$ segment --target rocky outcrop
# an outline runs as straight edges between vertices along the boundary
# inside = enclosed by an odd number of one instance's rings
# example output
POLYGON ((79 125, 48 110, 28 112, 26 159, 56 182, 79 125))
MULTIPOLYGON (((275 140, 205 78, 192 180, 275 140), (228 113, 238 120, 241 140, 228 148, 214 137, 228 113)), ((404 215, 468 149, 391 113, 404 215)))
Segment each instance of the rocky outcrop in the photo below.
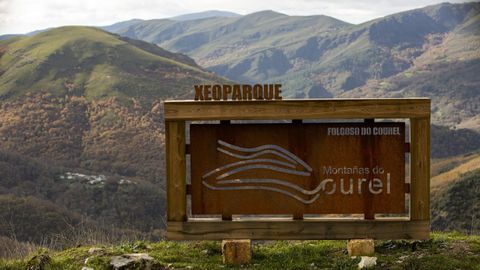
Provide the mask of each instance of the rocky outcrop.
POLYGON ((157 270, 166 269, 168 268, 163 266, 157 262, 155 262, 153 258, 146 253, 136 253, 132 254, 126 254, 119 256, 115 256, 111 258, 110 265, 114 270, 132 270, 136 269, 149 270, 157 270))

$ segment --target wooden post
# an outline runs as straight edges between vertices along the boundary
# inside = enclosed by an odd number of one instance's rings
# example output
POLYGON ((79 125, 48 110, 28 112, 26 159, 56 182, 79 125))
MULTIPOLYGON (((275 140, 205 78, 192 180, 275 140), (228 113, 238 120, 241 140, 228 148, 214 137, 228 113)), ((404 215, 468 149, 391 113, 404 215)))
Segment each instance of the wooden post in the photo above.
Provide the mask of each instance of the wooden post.
POLYGON ((410 216, 411 220, 430 220, 430 117, 423 117, 421 118, 414 118, 410 119, 411 161, 411 176, 410 201, 411 199, 410 216))
MULTIPOLYGON (((366 162, 365 166, 372 168, 376 165, 375 146, 374 138, 371 136, 363 136, 362 140, 364 144, 364 159, 366 158, 365 162, 366 162)), ((364 199, 364 219, 369 220, 375 220, 375 215, 373 203, 373 196, 367 189, 369 188, 366 186, 364 186, 362 191, 364 199)), ((376 122, 374 118, 368 118, 363 120, 365 124, 372 125, 376 122)), ((373 171, 370 171, 368 178, 371 182, 374 177, 373 171)))
POLYGON ((187 221, 186 206, 186 165, 185 128, 185 121, 166 121, 166 132, 165 136, 166 140, 166 148, 167 180, 166 184, 167 194, 167 221, 187 221))

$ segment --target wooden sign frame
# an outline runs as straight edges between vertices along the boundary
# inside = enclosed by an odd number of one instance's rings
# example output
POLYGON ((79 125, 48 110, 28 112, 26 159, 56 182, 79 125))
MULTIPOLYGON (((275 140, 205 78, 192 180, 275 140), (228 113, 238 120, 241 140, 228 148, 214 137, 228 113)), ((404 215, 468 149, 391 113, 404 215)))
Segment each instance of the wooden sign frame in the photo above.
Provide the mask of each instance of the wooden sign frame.
POLYGON ((166 185, 167 197, 167 238, 178 240, 192 240, 253 239, 273 240, 288 239, 292 240, 323 239, 349 239, 362 238, 385 239, 429 239, 430 228, 430 98, 408 98, 406 99, 326 99, 304 100, 246 101, 168 101, 164 102, 167 179, 166 185), (293 219, 211 220, 197 220, 188 218, 187 211, 186 154, 188 154, 186 140, 186 121, 218 120, 222 121, 237 120, 283 120, 316 119, 376 119, 374 118, 410 119, 410 143, 405 143, 410 149, 410 216, 405 218, 349 219, 293 219))

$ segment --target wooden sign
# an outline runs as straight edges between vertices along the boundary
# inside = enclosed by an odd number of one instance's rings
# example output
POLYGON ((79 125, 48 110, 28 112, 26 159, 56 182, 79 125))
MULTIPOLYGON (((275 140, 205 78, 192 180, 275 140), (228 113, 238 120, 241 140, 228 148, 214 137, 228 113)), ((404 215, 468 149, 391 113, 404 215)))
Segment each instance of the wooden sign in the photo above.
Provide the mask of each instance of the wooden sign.
POLYGON ((296 217, 301 217, 305 214, 350 214, 365 213, 373 218, 373 213, 405 213, 405 142, 404 123, 379 123, 299 124, 198 124, 190 126, 191 154, 192 210, 193 215, 212 214, 220 214, 227 217, 236 214, 292 214, 296 217))
POLYGON ((218 101, 221 100, 227 101, 228 100, 275 100, 282 100, 281 91, 281 84, 260 84, 250 85, 244 84, 242 85, 236 84, 232 85, 194 85, 195 93, 195 101, 214 100, 218 101))
POLYGON ((222 91, 229 94, 229 89, 215 87, 216 94, 203 90, 203 99, 210 98, 222 101, 166 101, 164 105, 167 177, 167 238, 180 240, 223 239, 345 239, 362 238, 385 239, 429 239, 430 221, 430 140, 430 100, 423 98, 399 99, 329 99, 307 100, 248 100, 248 92, 240 91, 242 101, 226 101, 222 91), (231 123, 230 120, 283 120, 282 124, 262 123, 231 123), (322 123, 302 123, 304 119, 327 120, 322 123), (404 119, 399 122, 375 122, 379 119, 404 119), (191 121, 221 120, 215 124, 190 122, 191 121), (408 142, 405 134, 406 122, 409 130, 408 142), (278 218, 280 214, 293 215, 289 218, 278 218), (363 218, 355 217, 348 214, 363 214, 363 218), (333 124, 331 119, 345 119, 333 124), (187 171, 189 157, 192 169, 187 171), (347 119, 358 119, 363 121, 344 121, 347 119), (330 214, 321 217, 315 214, 330 214))

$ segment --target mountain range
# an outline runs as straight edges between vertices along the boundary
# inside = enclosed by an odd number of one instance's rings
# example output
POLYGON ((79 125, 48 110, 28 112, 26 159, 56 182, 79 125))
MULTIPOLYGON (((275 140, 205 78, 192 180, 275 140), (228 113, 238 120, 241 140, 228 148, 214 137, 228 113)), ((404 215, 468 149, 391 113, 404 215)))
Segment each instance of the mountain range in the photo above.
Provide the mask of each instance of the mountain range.
POLYGON ((213 18, 224 17, 222 18, 236 17, 240 16, 239 14, 227 11, 211 10, 207 10, 209 11, 206 11, 195 13, 186 14, 173 17, 169 18, 170 20, 181 21, 195 20, 202 19, 213 18))
POLYGON ((284 85, 284 96, 292 98, 352 97, 394 97, 427 96, 433 99, 433 122, 451 127, 480 129, 480 114, 478 90, 480 83, 476 74, 480 69, 480 3, 453 4, 445 3, 395 14, 356 25, 350 24, 328 16, 290 16, 272 11, 264 11, 242 16, 220 17, 183 21, 176 21, 168 19, 150 20, 116 24, 103 28, 121 35, 154 43, 168 50, 189 55, 200 65, 217 74, 238 82, 278 82, 284 85))

